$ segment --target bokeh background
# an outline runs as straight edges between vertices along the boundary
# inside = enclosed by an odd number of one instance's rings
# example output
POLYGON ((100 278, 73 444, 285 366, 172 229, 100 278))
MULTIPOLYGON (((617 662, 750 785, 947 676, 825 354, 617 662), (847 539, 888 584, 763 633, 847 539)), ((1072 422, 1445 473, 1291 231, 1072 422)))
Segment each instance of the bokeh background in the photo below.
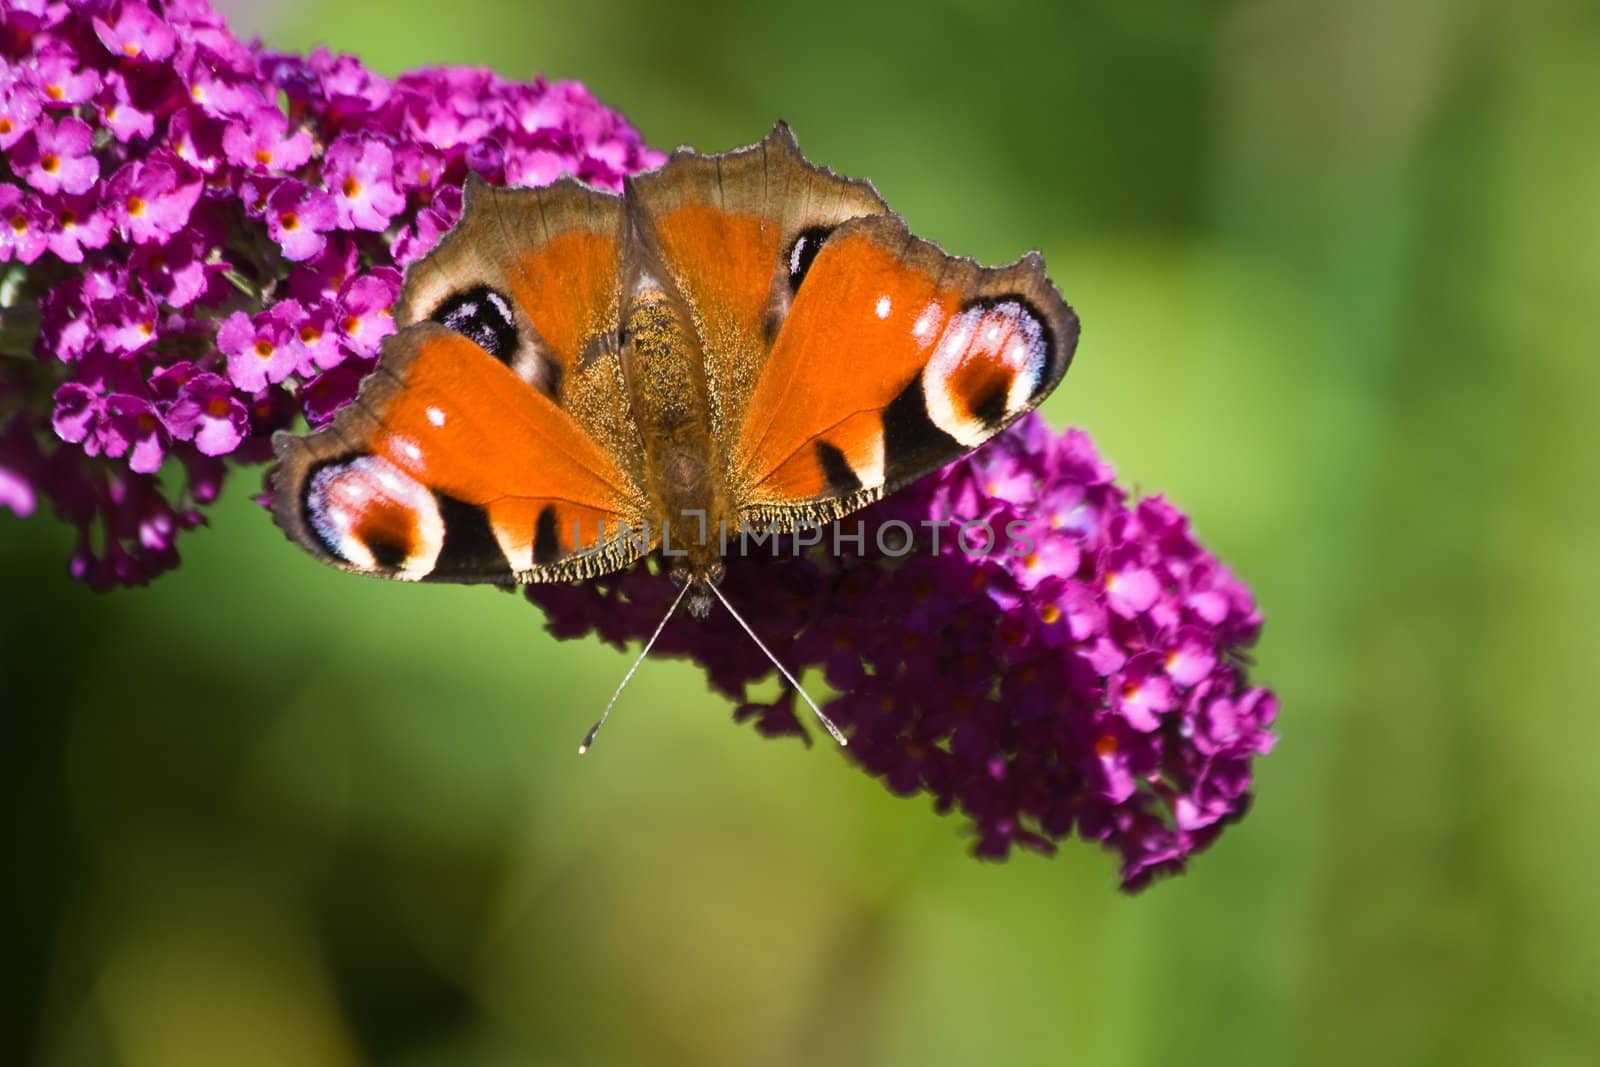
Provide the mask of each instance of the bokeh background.
POLYGON ((15 904, 0 915, 8 1063, 139 1067, 602 1064, 1594 1064, 1600 1057, 1600 701, 1597 689, 1600 400, 1600 9, 1582 0, 996 4, 943 0, 877 6, 846 0, 784 5, 364 0, 236 3, 235 24, 287 50, 327 43, 390 73, 426 63, 487 63, 508 76, 578 77, 637 122, 653 145, 727 149, 787 118, 812 158, 874 181, 917 232, 992 263, 1038 246, 1086 325, 1077 363, 1045 413, 1090 430, 1129 485, 1170 494, 1257 592, 1269 618, 1257 673, 1283 697, 1280 749, 1260 763, 1258 807, 1185 875, 1131 898, 1116 892, 1113 858, 1078 843, 1054 858, 975 863, 955 822, 890 795, 825 747, 759 740, 682 663, 649 662, 591 758, 572 752, 627 660, 595 642, 554 643, 522 600, 485 590, 404 587, 340 576, 291 549, 251 501, 255 477, 236 477, 211 529, 184 540, 185 565, 148 589, 97 597, 66 579, 67 530, 0 514, 0 773, 16 815, 15 904))

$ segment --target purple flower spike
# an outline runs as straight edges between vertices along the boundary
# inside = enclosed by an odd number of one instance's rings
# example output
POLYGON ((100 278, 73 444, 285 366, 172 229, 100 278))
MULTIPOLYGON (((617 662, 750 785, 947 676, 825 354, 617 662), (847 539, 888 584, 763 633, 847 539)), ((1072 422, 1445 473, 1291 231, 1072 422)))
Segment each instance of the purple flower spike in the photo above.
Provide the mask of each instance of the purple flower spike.
MULTIPOLYGON (((768 547, 730 556, 722 589, 792 671, 818 667, 837 693, 823 708, 850 736, 845 754, 899 795, 927 794, 939 811, 959 810, 971 825, 975 853, 998 859, 1017 846, 1046 853, 1071 834, 1103 843, 1121 856, 1123 886, 1137 890, 1159 874, 1178 871, 1250 805, 1251 761, 1271 748, 1275 699, 1247 682, 1244 653, 1261 622, 1250 595, 1193 539, 1185 516, 1161 500, 1128 501, 1081 432, 1056 436, 1031 415, 983 449, 839 524, 842 538, 825 532, 821 547, 774 556, 768 547), (984 552, 969 554, 962 524, 1004 516, 1026 545, 999 538, 984 552), (905 523, 919 534, 908 553, 882 532, 905 523), (1042 572, 1039 559, 1061 560, 1065 569, 1042 572)), ((650 561, 613 576, 577 586, 530 586, 526 595, 545 609, 551 631, 564 637, 595 631, 613 643, 646 638, 658 622, 672 585, 650 561)), ((697 661, 738 707, 734 717, 769 736, 805 733, 790 693, 768 705, 749 700, 748 686, 772 673, 768 662, 725 614, 715 611, 703 624, 670 624, 656 647, 697 661)))

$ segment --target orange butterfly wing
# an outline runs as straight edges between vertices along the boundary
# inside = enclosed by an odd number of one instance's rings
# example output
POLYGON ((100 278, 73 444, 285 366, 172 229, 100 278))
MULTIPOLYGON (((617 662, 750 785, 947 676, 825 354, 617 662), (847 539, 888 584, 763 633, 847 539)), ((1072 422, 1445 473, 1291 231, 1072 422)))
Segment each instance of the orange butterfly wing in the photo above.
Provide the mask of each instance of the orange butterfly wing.
POLYGON ((410 270, 395 316, 402 329, 386 341, 378 368, 328 428, 305 437, 278 435, 273 508, 279 525, 308 551, 346 570, 412 580, 495 582, 554 580, 604 573, 646 552, 641 445, 631 419, 615 350, 588 351, 592 340, 616 333, 622 219, 620 201, 569 182, 542 190, 502 192, 470 184, 462 221, 444 242, 410 270))
POLYGON ((847 222, 825 238, 799 284, 749 404, 733 455, 736 494, 746 518, 785 528, 829 521, 975 449, 1043 400, 1066 372, 1079 334, 1077 318, 1044 274, 1042 261, 1034 253, 1007 268, 986 269, 909 235, 898 216, 884 215, 847 222))

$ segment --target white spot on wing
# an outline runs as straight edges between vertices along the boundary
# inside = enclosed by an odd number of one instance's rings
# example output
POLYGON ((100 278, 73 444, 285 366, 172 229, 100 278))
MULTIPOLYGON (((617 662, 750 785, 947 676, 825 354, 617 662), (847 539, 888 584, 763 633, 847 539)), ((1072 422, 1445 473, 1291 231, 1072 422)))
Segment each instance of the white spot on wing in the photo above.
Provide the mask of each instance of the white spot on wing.
POLYGON ((931 339, 941 324, 943 317, 942 310, 937 302, 929 302, 915 321, 911 331, 913 338, 920 342, 925 343, 931 339))
POLYGON ((443 410, 435 406, 430 405, 425 410, 426 419, 435 427, 443 427, 445 424, 446 416, 443 410))
POLYGON ((882 320, 887 318, 891 312, 892 306, 891 298, 887 295, 881 295, 876 303, 875 312, 878 319, 882 320))

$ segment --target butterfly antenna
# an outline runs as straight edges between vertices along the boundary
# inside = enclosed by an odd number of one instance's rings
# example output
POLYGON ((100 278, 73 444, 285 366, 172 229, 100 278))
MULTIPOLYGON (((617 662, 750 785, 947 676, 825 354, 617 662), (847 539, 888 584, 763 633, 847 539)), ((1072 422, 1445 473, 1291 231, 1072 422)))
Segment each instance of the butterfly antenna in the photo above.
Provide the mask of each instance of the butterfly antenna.
POLYGON ((811 709, 817 719, 827 730, 840 746, 846 746, 849 742, 840 730, 817 705, 801 686, 797 680, 766 646, 714 583, 705 582, 743 629, 811 709))
POLYGON ((588 732, 577 750, 580 755, 586 754, 594 743, 597 735, 623 691, 641 665, 693 583, 689 582, 683 585, 669 608, 633 663, 625 674, 616 690, 597 721, 588 732))

